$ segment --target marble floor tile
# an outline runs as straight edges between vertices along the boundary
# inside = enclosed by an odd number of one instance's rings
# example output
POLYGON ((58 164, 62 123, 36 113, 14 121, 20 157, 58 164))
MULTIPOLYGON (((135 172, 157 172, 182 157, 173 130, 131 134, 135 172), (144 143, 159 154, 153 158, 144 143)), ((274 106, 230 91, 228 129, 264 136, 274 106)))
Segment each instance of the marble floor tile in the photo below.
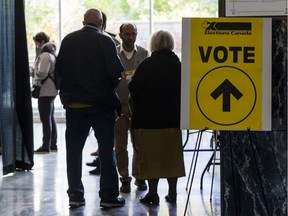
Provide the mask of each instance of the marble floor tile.
MULTIPOLYGON (((58 152, 54 152, 47 154, 34 154, 34 161, 35 165, 31 171, 18 171, 8 175, 3 176, 2 171, 2 156, 0 156, 0 215, 10 216, 59 216, 100 216, 104 215, 131 216, 169 216, 184 215, 185 208, 190 187, 190 181, 187 188, 187 182, 193 154, 190 150, 184 152, 186 175, 178 180, 178 191, 177 204, 170 204, 166 202, 164 198, 168 190, 167 182, 164 178, 160 180, 158 190, 160 198, 160 202, 159 206, 150 206, 139 203, 139 197, 144 196, 146 192, 137 191, 132 179, 131 192, 126 194, 120 194, 126 199, 126 203, 124 207, 111 209, 102 209, 99 205, 100 200, 98 195, 99 185, 99 176, 88 174, 94 168, 86 166, 86 162, 90 162, 95 158, 89 154, 97 149, 97 144, 96 140, 91 134, 88 138, 83 153, 83 174, 82 178, 85 189, 85 193, 86 205, 75 209, 69 209, 67 191, 65 144, 64 133, 65 135, 65 124, 58 124, 58 152)), ((209 172, 205 172, 203 180, 203 191, 200 190, 200 180, 202 172, 211 156, 212 152, 208 151, 201 151, 199 154, 187 209, 185 215, 202 216, 215 216, 220 215, 220 166, 215 166, 215 174, 211 202, 210 196, 213 166, 210 167, 209 172)), ((41 143, 42 130, 40 124, 34 124, 34 149, 37 149, 41 143)), ((210 149, 210 143, 211 133, 204 132, 201 144, 201 148, 210 149)), ((195 142, 197 134, 191 134, 185 149, 194 149, 195 142)), ((132 159, 132 148, 130 142, 129 147, 129 155, 132 159)), ((183 138, 186 138, 186 131, 183 131, 183 138)))

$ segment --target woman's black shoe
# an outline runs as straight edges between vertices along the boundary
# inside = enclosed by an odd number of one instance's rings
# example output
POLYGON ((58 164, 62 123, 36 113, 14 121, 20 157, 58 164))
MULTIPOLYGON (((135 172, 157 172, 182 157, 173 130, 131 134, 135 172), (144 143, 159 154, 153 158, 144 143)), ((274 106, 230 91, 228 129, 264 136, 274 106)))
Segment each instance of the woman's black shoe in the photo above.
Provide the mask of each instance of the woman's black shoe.
POLYGON ((176 203, 177 199, 176 197, 178 196, 175 194, 169 194, 165 196, 165 200, 170 203, 176 203))
POLYGON ((151 204, 154 205, 158 205, 159 203, 159 198, 158 194, 152 194, 152 195, 148 193, 145 195, 145 196, 139 199, 141 203, 151 204))

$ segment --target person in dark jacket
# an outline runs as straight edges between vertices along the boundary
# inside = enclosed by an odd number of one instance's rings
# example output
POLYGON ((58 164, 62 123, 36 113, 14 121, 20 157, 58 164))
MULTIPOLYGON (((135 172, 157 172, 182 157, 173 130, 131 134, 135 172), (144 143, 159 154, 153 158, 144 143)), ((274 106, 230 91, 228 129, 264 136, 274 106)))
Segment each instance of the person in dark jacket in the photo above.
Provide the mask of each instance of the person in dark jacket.
MULTIPOLYGON (((96 159, 95 159, 91 162, 86 163, 87 167, 88 166, 96 167, 93 170, 89 171, 90 174, 95 175, 100 175, 101 173, 101 171, 99 159, 99 150, 98 147, 96 151, 91 153, 90 155, 92 156, 96 156, 96 159)), ((101 32, 104 34, 105 34, 110 37, 111 37, 114 42, 116 46, 120 44, 120 43, 115 37, 117 36, 114 34, 106 31, 107 19, 107 15, 102 11, 101 10, 103 21, 101 28, 101 32)))
POLYGON ((120 103, 115 93, 114 89, 118 84, 123 71, 123 67, 117 53, 115 44, 110 37, 101 33, 102 19, 102 13, 97 9, 88 9, 84 15, 83 28, 69 34, 63 39, 56 62, 56 68, 61 78, 60 93, 60 99, 66 111, 66 132, 65 136, 66 142, 68 188, 69 204, 72 207, 77 207, 85 204, 84 193, 84 187, 81 180, 82 172, 82 151, 91 127, 93 128, 95 136, 98 142, 101 170, 99 197, 100 195, 100 207, 119 207, 125 205, 125 198, 119 197, 119 191, 118 174, 116 168, 115 157, 113 149, 114 145, 115 110, 121 110, 120 103))
POLYGON ((172 33, 164 30, 156 31, 152 36, 150 44, 151 56, 145 59, 138 67, 128 86, 130 91, 133 106, 132 127, 137 130, 136 136, 139 141, 139 179, 148 179, 149 191, 139 202, 158 205, 159 199, 157 189, 159 178, 167 178, 169 187, 168 195, 165 197, 166 201, 176 203, 177 187, 177 178, 185 175, 182 146, 182 134, 180 128, 180 94, 181 72, 181 63, 179 59, 173 51, 174 47, 174 39, 172 33))

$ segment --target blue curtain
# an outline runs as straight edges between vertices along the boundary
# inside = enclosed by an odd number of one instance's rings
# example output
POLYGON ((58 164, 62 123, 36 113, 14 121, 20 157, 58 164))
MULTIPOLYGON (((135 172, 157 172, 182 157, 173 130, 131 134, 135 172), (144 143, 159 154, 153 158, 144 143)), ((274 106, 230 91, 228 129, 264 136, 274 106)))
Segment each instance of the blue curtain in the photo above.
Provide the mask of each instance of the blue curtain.
POLYGON ((3 174, 7 174, 19 169, 22 170, 29 170, 34 166, 33 157, 33 121, 31 99, 30 92, 28 54, 27 49, 26 34, 24 10, 24 4, 23 0, 0 0, 0 144, 2 147, 3 174))

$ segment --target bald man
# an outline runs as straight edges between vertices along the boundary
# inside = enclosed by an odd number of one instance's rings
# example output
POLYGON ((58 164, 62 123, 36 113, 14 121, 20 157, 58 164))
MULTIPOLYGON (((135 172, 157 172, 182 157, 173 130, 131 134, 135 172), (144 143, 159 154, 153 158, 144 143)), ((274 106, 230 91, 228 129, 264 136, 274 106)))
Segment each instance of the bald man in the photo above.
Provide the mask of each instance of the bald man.
POLYGON ((84 193, 84 187, 81 180, 82 174, 82 151, 91 126, 93 129, 98 143, 101 168, 100 185, 99 195, 101 200, 99 205, 104 208, 117 207, 122 207, 125 203, 125 199, 119 196, 118 174, 116 168, 113 149, 114 143, 114 135, 115 113, 119 113, 121 109, 121 105, 116 95, 114 90, 118 84, 122 73, 124 69, 117 54, 115 45, 111 38, 103 34, 100 29, 102 25, 102 13, 97 9, 89 9, 84 13, 83 28, 69 34, 63 39, 56 62, 56 68, 61 78, 60 97, 62 103, 66 111, 66 131, 65 135, 66 143, 66 152, 68 188, 69 203, 70 207, 78 207, 85 204, 84 193))

